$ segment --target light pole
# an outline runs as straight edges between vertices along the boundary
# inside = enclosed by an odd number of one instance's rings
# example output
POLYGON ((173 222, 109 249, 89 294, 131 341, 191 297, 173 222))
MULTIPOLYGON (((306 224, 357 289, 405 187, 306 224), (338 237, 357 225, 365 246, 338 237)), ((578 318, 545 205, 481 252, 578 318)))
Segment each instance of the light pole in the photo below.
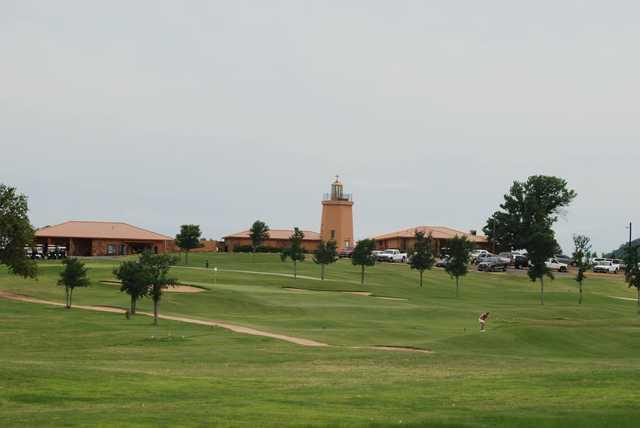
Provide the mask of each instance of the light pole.
POLYGON ((632 242, 632 222, 630 222, 628 227, 629 231, 629 244, 628 242, 629 248, 631 248, 632 242))

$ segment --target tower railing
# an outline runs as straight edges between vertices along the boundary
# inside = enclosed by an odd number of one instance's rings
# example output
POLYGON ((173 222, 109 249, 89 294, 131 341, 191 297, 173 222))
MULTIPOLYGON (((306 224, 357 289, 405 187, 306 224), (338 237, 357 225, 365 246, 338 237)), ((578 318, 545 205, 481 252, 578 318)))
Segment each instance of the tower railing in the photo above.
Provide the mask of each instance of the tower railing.
POLYGON ((337 200, 340 201, 352 201, 352 194, 350 193, 344 193, 340 196, 342 197, 336 198, 334 199, 330 193, 324 193, 323 196, 323 201, 337 200))

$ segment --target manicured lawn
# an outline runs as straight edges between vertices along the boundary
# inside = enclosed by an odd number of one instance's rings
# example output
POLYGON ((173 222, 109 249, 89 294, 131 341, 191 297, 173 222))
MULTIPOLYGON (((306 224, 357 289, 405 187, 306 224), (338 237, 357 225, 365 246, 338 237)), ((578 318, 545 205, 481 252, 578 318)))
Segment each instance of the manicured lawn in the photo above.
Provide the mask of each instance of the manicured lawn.
MULTIPOLYGON (((230 425, 257 426, 309 425, 314 426, 437 426, 636 427, 640 416, 637 392, 640 388, 640 319, 634 302, 609 297, 636 297, 621 279, 591 275, 586 283, 584 305, 577 305, 577 287, 571 277, 563 277, 547 284, 545 306, 539 306, 538 287, 521 274, 470 274, 463 282, 461 297, 455 298, 455 283, 440 269, 426 274, 424 288, 418 288, 417 274, 404 265, 379 265, 367 270, 367 285, 359 285, 359 270, 344 260, 328 268, 328 281, 318 281, 319 268, 310 261, 298 265, 301 278, 253 273, 292 274, 291 263, 282 263, 276 255, 190 254, 190 266, 176 266, 172 272, 181 282, 206 287, 206 292, 191 294, 165 293, 160 313, 227 322, 327 343, 329 348, 305 347, 268 338, 238 334, 223 329, 162 320, 155 328, 148 317, 138 316, 128 321, 122 315, 75 310, 0 299, 0 414, 3 426, 98 425, 172 426, 230 425), (374 345, 414 347, 432 350, 432 354, 369 349, 374 345), (480 311, 492 311, 487 333, 479 333, 477 319, 480 311), (354 295, 338 291, 368 291, 374 296, 354 295), (300 288, 315 291, 292 291, 285 288, 300 288)), ((74 304, 128 306, 128 297, 118 291, 118 286, 99 282, 110 279, 118 260, 89 260, 92 287, 75 291, 74 304)), ((55 285, 61 266, 56 262, 42 262, 38 281, 25 280, 0 272, 0 289, 43 299, 63 301, 63 290, 55 285)), ((139 310, 151 310, 150 301, 142 300, 139 310)))

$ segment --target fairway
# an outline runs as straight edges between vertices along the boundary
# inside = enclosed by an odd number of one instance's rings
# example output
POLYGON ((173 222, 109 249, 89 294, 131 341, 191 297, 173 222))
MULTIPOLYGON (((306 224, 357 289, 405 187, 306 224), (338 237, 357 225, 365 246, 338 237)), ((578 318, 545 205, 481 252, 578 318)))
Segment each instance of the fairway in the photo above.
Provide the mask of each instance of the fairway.
MULTIPOLYGON (((577 285, 570 275, 545 283, 545 306, 539 304, 539 287, 522 274, 470 273, 462 282, 460 298, 455 296, 455 282, 440 268, 425 273, 424 287, 418 287, 418 274, 405 264, 379 264, 367 270, 366 285, 359 285, 359 270, 346 259, 328 267, 326 281, 319 281, 319 267, 309 260, 298 264, 298 279, 292 278, 292 264, 281 262, 278 255, 197 253, 189 255, 189 266, 174 266, 172 273, 189 292, 164 293, 160 306, 160 325, 154 328, 151 317, 140 314, 127 321, 123 313, 76 309, 0 298, 0 414, 3 426, 107 425, 136 426, 300 426, 571 427, 636 427, 640 413, 635 393, 640 389, 640 320, 634 298, 621 276, 589 274, 585 284, 584 304, 578 305, 577 285), (477 318, 484 311, 492 312, 486 333, 480 333, 477 318), (303 342, 282 340, 286 335, 303 342)), ((129 300, 114 281, 112 271, 121 259, 87 259, 92 286, 74 292, 74 305, 105 308, 128 308, 129 300)), ((48 302, 64 302, 64 290, 56 285, 62 264, 42 261, 37 282, 0 272, 0 296, 20 295, 48 302)), ((152 312, 151 302, 146 298, 138 304, 141 312, 152 312)))

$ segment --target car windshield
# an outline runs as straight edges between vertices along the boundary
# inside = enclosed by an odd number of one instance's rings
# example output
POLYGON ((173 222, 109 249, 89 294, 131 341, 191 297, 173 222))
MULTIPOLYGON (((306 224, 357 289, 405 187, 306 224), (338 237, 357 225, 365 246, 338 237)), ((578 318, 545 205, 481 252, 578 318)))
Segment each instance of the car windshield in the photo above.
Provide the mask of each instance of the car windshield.
POLYGON ((610 266, 611 264, 611 262, 609 261, 602 261, 598 262, 598 265, 601 266, 610 266))

